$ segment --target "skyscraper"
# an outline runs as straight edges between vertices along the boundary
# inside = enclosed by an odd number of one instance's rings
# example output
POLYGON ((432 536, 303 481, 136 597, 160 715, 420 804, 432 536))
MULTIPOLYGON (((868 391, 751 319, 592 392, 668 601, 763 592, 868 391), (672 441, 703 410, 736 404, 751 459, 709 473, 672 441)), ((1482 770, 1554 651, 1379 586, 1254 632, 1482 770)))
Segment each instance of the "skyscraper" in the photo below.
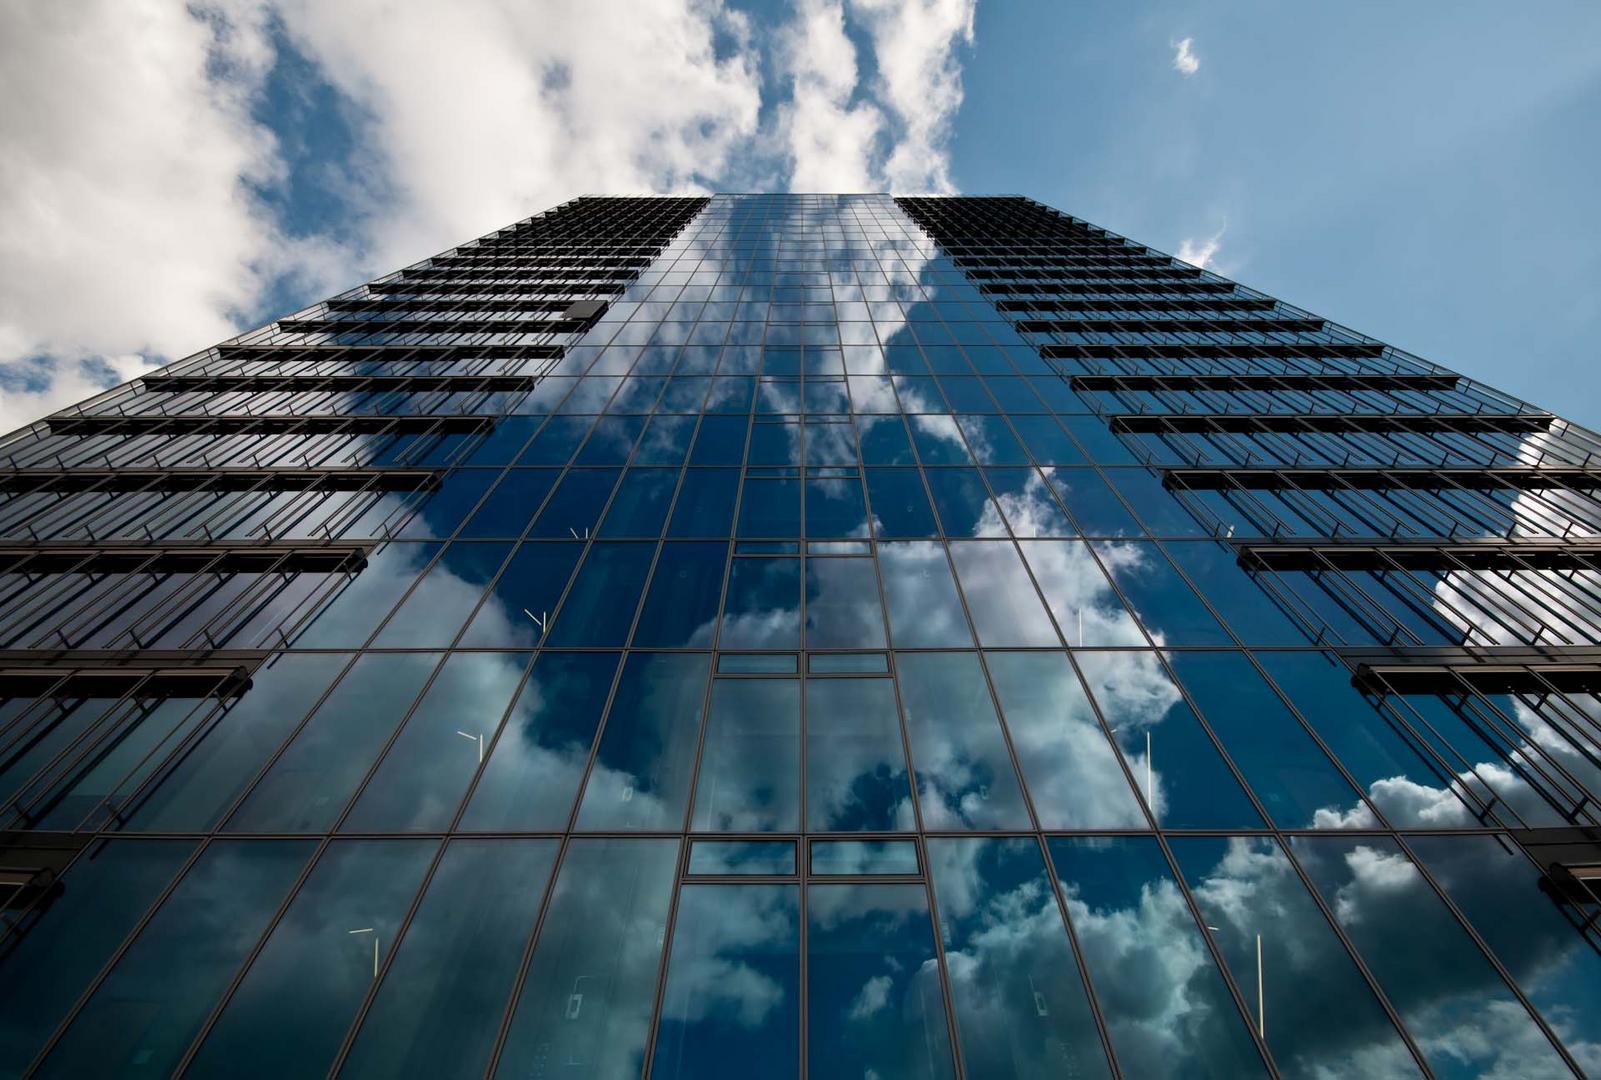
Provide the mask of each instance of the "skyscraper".
POLYGON ((1568 1076, 1601 1070, 1601 973, 1594 886, 1601 871, 1601 606, 1598 436, 1473 381, 1028 199, 866 195, 581 198, 275 322, 15 433, 0 445, 5 569, 0 714, 0 1075, 744 1077, 1568 1076))

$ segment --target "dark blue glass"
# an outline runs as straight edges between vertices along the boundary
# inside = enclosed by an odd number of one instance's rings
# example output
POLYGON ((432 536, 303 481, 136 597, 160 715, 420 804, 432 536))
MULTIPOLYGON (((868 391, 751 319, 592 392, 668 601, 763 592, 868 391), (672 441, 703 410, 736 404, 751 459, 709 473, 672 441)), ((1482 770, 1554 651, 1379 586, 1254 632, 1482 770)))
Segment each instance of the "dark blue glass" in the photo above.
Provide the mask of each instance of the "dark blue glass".
POLYGON ((1098 470, 1088 468, 1048 469, 1045 474, 1085 536, 1107 537, 1140 536, 1142 529, 1125 505, 1110 489, 1098 470))
POLYGON ((801 643, 801 561, 794 558, 737 558, 732 561, 718 644, 723 648, 798 648, 801 643))
POLYGON ((969 468, 930 468, 925 472, 936 510, 945 534, 949 537, 1001 537, 1007 534, 1007 527, 988 493, 977 469, 969 468))
POLYGON ((662 545, 633 637, 633 647, 681 647, 710 648, 717 628, 718 607, 728 549, 727 542, 667 542, 662 545))
POLYGON ((366 567, 350 581, 300 630, 290 635, 293 645, 303 648, 360 647, 441 549, 439 544, 396 543, 383 546, 368 559, 366 567))
POLYGON ((1094 546, 1115 583, 1123 592, 1136 616, 1158 644, 1228 644, 1233 640, 1208 611, 1189 585, 1179 576, 1160 549, 1151 542, 1135 542, 1114 547, 1103 542, 1094 546))
POLYGON ((557 416, 550 418, 515 462, 520 465, 565 465, 588 432, 595 418, 591 416, 557 416))
POLYGON ((868 468, 866 472, 867 493, 872 506, 875 536, 893 538, 919 538, 937 536, 938 530, 919 469, 868 468))
POLYGON ((525 542, 519 546, 488 593, 457 643, 459 647, 531 647, 539 644, 583 550, 581 542, 525 542))
POLYGON ((810 477, 806 480, 804 497, 805 531, 808 537, 859 537, 868 535, 868 521, 861 480, 853 475, 849 478, 820 478, 810 477))
POLYGON ((746 475, 741 496, 737 534, 741 537, 795 537, 801 535, 801 480, 767 476, 746 475))
POLYGON ((585 466, 606 465, 620 465, 627 462, 631 456, 634 444, 642 432, 645 424, 645 418, 636 416, 603 416, 597 420, 593 429, 574 461, 575 465, 585 466))
POLYGON ((655 544, 632 542, 597 542, 592 544, 548 637, 548 644, 555 647, 620 647, 626 645, 640 594, 644 587, 655 552, 655 544))
POLYGON ((695 734, 699 729, 710 666, 708 654, 666 654, 632 653, 625 664, 585 788, 578 819, 581 829, 678 829, 683 822, 695 759, 695 734))
POLYGON ((1073 536, 1078 532, 1057 503, 1041 473, 1031 468, 985 468, 983 472, 1013 534, 1018 537, 1073 536))
POLYGON ((483 504, 464 525, 460 535, 467 537, 520 537, 555 481, 557 473, 552 469, 514 469, 508 471, 486 499, 483 504))
POLYGON ((808 887, 807 992, 807 1043, 809 1072, 813 1075, 923 1078, 938 1080, 955 1076, 926 893, 920 884, 821 884, 808 887))
POLYGON ((739 465, 744 459, 746 437, 749 420, 743 416, 708 415, 702 418, 689 460, 692 465, 739 465))
POLYGON ((778 1077, 799 1075, 799 919, 797 886, 772 884, 687 884, 681 887, 651 1071, 652 1077, 743 1078, 755 1075, 778 1077))
POLYGON ((633 465, 681 465, 686 458, 696 427, 696 416, 658 415, 651 419, 639 441, 633 461, 633 465))
POLYGON ((565 474, 539 514, 528 534, 531 538, 584 539, 596 528, 622 470, 614 468, 602 469, 572 469, 565 474))
POLYGON ((1043 415, 1025 415, 1010 417, 1014 428, 1036 462, 1043 466, 1076 464, 1083 461, 1084 457, 1077 445, 1054 418, 1043 415))
POLYGON ((672 537, 706 537, 727 536, 732 528, 735 505, 739 489, 740 473, 735 469, 715 469, 692 468, 685 470, 667 533, 672 537))
POLYGON ((598 532, 599 536, 607 538, 655 538, 661 534, 677 488, 680 470, 668 468, 635 468, 628 470, 622 479, 598 532))
POLYGON ((856 422, 859 433, 863 461, 870 465, 914 465, 916 461, 904 423, 899 416, 869 416, 857 415, 856 422))
POLYGON ((1174 671, 1274 821, 1283 828, 1345 827, 1369 817, 1360 807, 1360 798, 1241 652, 1171 653, 1174 671))

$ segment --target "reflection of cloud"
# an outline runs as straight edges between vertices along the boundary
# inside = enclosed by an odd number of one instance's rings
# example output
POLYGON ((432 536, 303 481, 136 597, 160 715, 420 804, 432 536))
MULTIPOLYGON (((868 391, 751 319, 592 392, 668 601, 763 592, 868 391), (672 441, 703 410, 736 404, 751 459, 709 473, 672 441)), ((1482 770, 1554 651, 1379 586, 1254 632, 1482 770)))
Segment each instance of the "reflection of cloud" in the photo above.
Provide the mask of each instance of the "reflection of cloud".
POLYGON ((729 1020, 745 1028, 760 1028, 786 1001, 786 987, 751 964, 750 957, 793 949, 797 934, 795 896, 791 886, 683 886, 669 972, 669 984, 662 1003, 662 1019, 688 1023, 713 1019, 729 1020))
POLYGON ((887 1005, 889 993, 894 981, 886 975, 877 975, 868 979, 854 999, 847 1012, 849 1019, 858 1021, 870 1019, 887 1005))

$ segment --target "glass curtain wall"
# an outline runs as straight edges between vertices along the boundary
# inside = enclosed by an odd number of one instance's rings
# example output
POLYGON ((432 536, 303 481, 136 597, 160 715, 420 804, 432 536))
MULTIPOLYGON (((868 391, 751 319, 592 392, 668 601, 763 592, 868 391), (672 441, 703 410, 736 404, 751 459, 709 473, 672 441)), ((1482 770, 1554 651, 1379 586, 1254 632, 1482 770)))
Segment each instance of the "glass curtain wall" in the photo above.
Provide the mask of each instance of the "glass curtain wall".
POLYGON ((298 313, 0 442, 1 813, 0 1074, 372 1075, 548 1077, 1569 1076, 1601 1071, 1601 970, 1588 865, 1601 865, 1596 569, 1595 436, 1437 367, 1021 197, 904 199, 870 194, 578 200, 298 313))

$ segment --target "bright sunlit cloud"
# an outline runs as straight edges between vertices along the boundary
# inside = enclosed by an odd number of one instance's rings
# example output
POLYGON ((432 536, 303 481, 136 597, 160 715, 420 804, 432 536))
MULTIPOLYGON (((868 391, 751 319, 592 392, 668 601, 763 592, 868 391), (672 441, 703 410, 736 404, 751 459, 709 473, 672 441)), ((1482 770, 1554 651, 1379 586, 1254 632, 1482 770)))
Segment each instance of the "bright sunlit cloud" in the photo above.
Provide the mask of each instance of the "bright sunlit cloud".
POLYGON ((973 42, 974 0, 805 0, 781 21, 763 25, 720 0, 636 0, 625 8, 572 1, 462 0, 446 5, 278 0, 88 0, 71 6, 17 3, 0 8, 0 257, 8 271, 0 299, 0 431, 8 431, 119 381, 198 350, 283 312, 582 194, 765 189, 951 191, 950 127, 962 99, 962 49, 973 42), (311 136, 335 114, 350 129, 350 146, 331 151, 311 136), (321 219, 308 221, 283 194, 296 186, 321 191, 321 219))

